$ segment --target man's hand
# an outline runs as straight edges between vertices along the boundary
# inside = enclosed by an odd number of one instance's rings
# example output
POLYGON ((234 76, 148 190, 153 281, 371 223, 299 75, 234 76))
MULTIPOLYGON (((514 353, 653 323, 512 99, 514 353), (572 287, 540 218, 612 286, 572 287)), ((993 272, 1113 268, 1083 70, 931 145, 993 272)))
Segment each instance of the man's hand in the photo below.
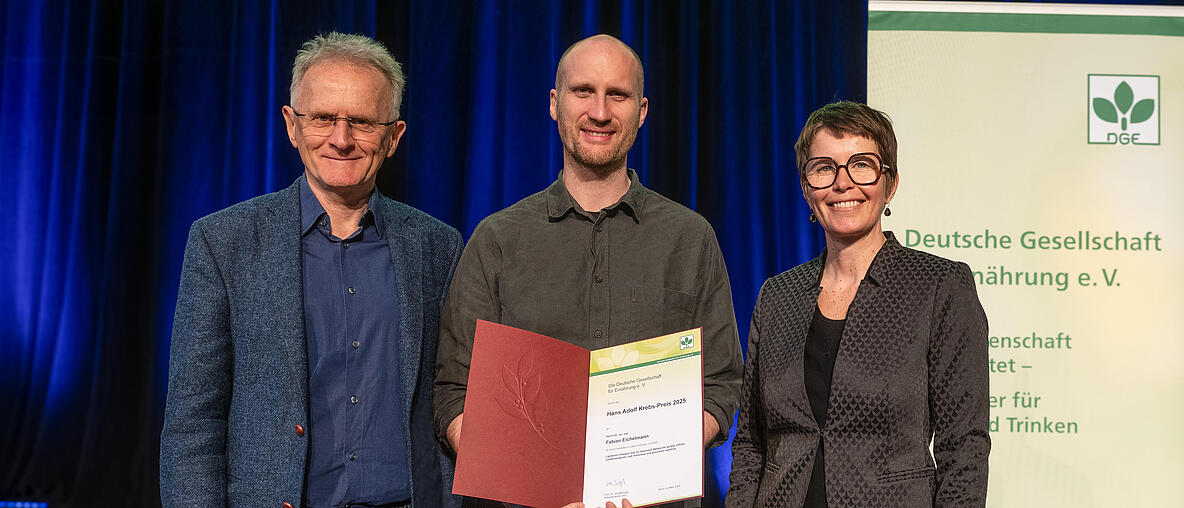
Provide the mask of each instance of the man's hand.
MULTIPOLYGON (((706 448, 716 437, 720 430, 718 423, 712 415, 706 411, 703 411, 703 431, 704 441, 703 446, 706 448)), ((451 425, 448 432, 451 437, 451 425)))
POLYGON ((448 426, 446 432, 446 438, 449 444, 456 453, 459 449, 463 413, 460 413, 448 426))

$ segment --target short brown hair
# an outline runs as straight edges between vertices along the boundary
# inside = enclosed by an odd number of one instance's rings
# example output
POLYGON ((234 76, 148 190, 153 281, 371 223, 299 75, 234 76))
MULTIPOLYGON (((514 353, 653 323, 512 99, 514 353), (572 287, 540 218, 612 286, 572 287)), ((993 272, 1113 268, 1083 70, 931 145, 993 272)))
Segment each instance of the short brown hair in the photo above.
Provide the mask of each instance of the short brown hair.
POLYGON ((824 129, 836 136, 856 135, 875 141, 880 156, 886 166, 883 174, 889 178, 890 186, 897 177, 897 141, 889 117, 884 113, 861 103, 849 101, 839 101, 825 105, 812 113, 803 127, 795 146, 799 175, 809 157, 811 144, 818 133, 824 129))

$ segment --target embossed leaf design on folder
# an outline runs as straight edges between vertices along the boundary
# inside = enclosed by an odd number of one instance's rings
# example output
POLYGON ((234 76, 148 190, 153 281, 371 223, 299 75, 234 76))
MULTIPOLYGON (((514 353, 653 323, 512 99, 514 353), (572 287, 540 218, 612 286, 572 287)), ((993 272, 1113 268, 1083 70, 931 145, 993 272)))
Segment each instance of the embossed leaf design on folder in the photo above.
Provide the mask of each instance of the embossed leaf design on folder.
POLYGON ((501 410, 509 416, 527 423, 543 441, 554 449, 562 451, 551 442, 545 435, 545 424, 549 411, 549 403, 545 393, 541 389, 541 375, 535 371, 532 352, 528 351, 518 360, 516 372, 512 371, 508 366, 503 366, 501 376, 509 396, 505 398, 500 397, 496 398, 497 403, 501 410))

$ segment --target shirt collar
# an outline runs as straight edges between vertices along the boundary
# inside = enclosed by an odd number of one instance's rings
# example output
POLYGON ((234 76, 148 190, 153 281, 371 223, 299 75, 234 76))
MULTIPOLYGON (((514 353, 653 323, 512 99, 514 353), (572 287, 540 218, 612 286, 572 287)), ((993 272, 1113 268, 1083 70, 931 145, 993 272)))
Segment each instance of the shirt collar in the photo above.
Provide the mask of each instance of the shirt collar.
MULTIPOLYGON (((301 236, 307 235, 317 224, 323 215, 328 221, 327 213, 316 197, 308 183, 306 177, 300 176, 301 236)), ((360 221, 360 226, 374 225, 378 238, 382 238, 384 232, 384 225, 381 215, 373 213, 379 201, 380 194, 375 187, 371 192, 368 202, 367 209, 360 221)))
MULTIPOLYGON (((558 221, 563 219, 571 213, 596 213, 582 210, 566 188, 563 182, 563 174, 561 170, 556 181, 545 191, 548 216, 553 221, 558 221)), ((603 209, 607 212, 614 213, 619 210, 629 215, 635 222, 640 223, 640 216, 646 190, 639 182, 636 172, 631 169, 627 169, 627 174, 630 181, 629 190, 615 203, 603 209)))
POLYGON ((361 220, 361 225, 373 224, 377 237, 381 239, 385 235, 384 222, 382 216, 375 212, 381 195, 376 186, 372 190, 368 201, 367 210, 361 220))
POLYGON ((888 283, 891 276, 891 271, 890 266, 893 262, 892 260, 904 249, 895 237, 893 231, 883 231, 886 241, 874 258, 865 276, 870 282, 878 286, 888 283))
MULTIPOLYGON (((883 231, 886 241, 874 257, 864 277, 868 282, 877 286, 881 286, 891 283, 893 259, 906 249, 899 242, 892 231, 883 231)), ((828 252, 825 248, 822 253, 810 263, 816 263, 817 273, 815 287, 821 288, 821 279, 828 252)))

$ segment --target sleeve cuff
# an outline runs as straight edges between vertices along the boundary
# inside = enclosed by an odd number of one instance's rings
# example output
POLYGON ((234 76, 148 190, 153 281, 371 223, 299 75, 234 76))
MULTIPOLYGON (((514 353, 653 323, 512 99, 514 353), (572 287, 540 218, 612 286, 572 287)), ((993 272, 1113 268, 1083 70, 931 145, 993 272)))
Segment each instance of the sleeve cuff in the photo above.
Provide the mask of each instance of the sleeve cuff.
POLYGON ((452 449, 447 439, 447 430, 452 421, 463 412, 464 398, 448 404, 443 408, 437 411, 436 430, 437 439, 441 443, 445 450, 454 456, 456 451, 452 449))
POLYGON ((719 429, 718 433, 713 440, 709 443, 707 448, 714 448, 726 442, 729 435, 732 420, 729 415, 726 415, 723 409, 717 404, 712 401, 704 399, 704 410, 716 419, 719 429))

